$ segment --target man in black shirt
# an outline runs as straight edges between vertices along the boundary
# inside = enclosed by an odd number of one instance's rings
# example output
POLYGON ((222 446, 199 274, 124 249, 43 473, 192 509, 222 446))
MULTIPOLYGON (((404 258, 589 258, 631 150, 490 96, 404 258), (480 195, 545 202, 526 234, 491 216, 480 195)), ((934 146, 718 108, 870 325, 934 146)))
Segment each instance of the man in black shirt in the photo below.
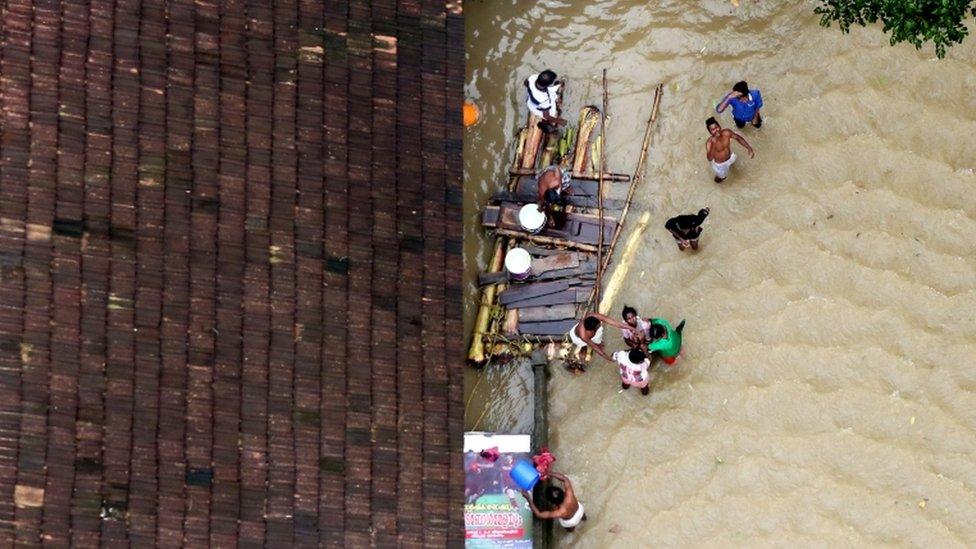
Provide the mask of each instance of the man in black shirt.
POLYGON ((698 240, 702 231, 701 225, 709 214, 709 209, 705 208, 700 210, 697 214, 690 214, 673 217, 666 222, 665 227, 672 234, 676 241, 680 251, 683 251, 689 247, 696 250, 698 249, 698 240))

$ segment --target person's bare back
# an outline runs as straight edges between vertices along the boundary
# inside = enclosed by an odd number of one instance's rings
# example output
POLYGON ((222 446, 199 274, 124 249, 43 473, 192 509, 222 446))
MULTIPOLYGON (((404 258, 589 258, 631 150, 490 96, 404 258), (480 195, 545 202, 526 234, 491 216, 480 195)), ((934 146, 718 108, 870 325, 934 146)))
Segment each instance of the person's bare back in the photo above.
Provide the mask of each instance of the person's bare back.
POLYGON ((523 494, 534 514, 541 519, 556 519, 568 531, 572 531, 581 522, 586 520, 586 515, 582 505, 577 499, 572 484, 565 475, 552 471, 549 475, 563 483, 563 489, 553 486, 546 489, 546 497, 552 507, 550 511, 542 511, 535 504, 530 493, 522 489, 523 494))

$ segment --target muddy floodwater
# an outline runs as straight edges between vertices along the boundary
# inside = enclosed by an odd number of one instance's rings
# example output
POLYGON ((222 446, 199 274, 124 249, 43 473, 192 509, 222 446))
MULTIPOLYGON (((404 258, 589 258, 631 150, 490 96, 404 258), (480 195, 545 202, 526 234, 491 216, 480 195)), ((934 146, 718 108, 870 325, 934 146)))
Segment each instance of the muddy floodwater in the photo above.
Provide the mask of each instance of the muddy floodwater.
MULTIPOLYGON (((519 82, 533 72, 549 67, 569 80, 565 113, 574 121, 580 105, 601 102, 600 70, 606 67, 610 84, 608 162, 613 171, 633 172, 655 84, 666 84, 644 184, 639 190, 621 243, 637 242, 636 253, 613 266, 626 271, 609 313, 616 317, 626 302, 647 316, 687 319, 684 354, 672 372, 656 366, 650 396, 621 390, 615 368, 598 357, 584 376, 555 370, 551 386, 551 434, 558 469, 571 476, 590 519, 570 535, 556 530, 561 547, 872 546, 976 547, 976 143, 976 40, 973 36, 938 61, 930 48, 891 47, 879 28, 853 29, 850 35, 819 27, 812 3, 740 0, 740 6, 718 0, 699 2, 466 2, 468 67, 467 94, 480 105, 485 119, 465 133, 467 330, 476 309, 474 274, 484 265, 490 246, 478 225, 478 210, 487 193, 501 187, 512 150, 507 144, 526 114, 519 82), (741 78, 763 91, 765 126, 741 130, 757 151, 752 160, 742 150, 727 183, 715 184, 705 157, 705 124, 720 96, 741 78), (711 207, 698 253, 679 253, 663 225, 668 216, 711 207)), ((529 432, 532 379, 525 366, 511 365, 468 374, 467 428, 529 432)), ((609 350, 622 348, 618 330, 609 329, 609 350)), ((719 119, 731 127, 729 111, 719 119)))

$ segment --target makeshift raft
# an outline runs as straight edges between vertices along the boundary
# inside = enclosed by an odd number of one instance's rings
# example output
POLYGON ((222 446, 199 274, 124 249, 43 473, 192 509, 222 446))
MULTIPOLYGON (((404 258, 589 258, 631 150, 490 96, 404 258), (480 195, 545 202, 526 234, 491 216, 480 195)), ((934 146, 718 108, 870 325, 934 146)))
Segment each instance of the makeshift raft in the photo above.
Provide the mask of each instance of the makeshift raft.
POLYGON ((528 353, 537 345, 563 340, 585 311, 592 309, 598 296, 600 276, 609 264, 635 191, 641 181, 653 123, 656 119, 662 90, 657 86, 637 168, 633 177, 605 170, 603 144, 604 116, 596 106, 586 106, 581 111, 578 126, 565 128, 561 134, 546 135, 536 126, 540 119, 530 115, 515 144, 515 154, 505 187, 491 196, 482 216, 482 226, 496 235, 493 253, 487 269, 478 276, 481 298, 468 357, 468 362, 479 367, 497 357, 528 353), (518 218, 522 206, 537 202, 537 172, 553 163, 571 174, 565 225, 558 229, 546 226, 536 235, 524 230, 518 218), (515 280, 504 268, 506 254, 515 247, 525 249, 531 257, 531 269, 527 278, 515 280))

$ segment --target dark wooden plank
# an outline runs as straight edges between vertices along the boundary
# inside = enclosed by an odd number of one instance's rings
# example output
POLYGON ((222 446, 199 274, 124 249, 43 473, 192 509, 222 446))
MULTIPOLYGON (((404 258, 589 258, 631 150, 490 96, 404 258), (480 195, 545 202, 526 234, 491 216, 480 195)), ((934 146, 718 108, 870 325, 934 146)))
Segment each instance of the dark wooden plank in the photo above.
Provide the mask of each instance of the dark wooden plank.
MULTIPOLYGON (((599 241, 599 219, 594 216, 570 212, 567 216, 567 224, 561 229, 547 227, 539 234, 546 237, 559 238, 585 244, 596 245, 599 241)), ((518 209, 514 204, 504 203, 498 207, 487 207, 483 214, 483 225, 523 232, 518 220, 518 209)), ((604 219, 604 242, 609 243, 612 239, 617 223, 615 219, 608 217, 604 219)))
POLYGON ((518 309, 520 323, 553 321, 576 317, 576 304, 567 303, 565 304, 543 307, 522 307, 518 309))
MULTIPOLYGON (((498 227, 499 223, 501 220, 501 208, 498 206, 486 206, 482 213, 482 226, 487 227, 498 227)), ((516 229, 521 230, 521 226, 516 229)))
POLYGON ((503 270, 502 271, 492 272, 485 272, 479 273, 478 280, 479 287, 487 285, 500 283, 509 281, 509 275, 507 271, 503 270))
POLYGON ((567 320, 561 320, 542 322, 519 322, 518 328, 520 333, 528 335, 546 335, 555 336, 565 334, 569 332, 577 322, 576 318, 567 320))
POLYGON ((589 290, 593 286, 585 284, 578 286, 572 287, 560 292, 524 300, 510 304, 512 308, 556 305, 566 303, 580 303, 584 302, 588 299, 589 290))
POLYGON ((532 273, 536 276, 541 275, 549 271, 565 269, 571 269, 579 266, 580 262, 580 254, 573 252, 564 252, 563 254, 551 255, 541 258, 533 258, 531 262, 532 273))
POLYGON ((565 269, 561 269, 548 271, 540 275, 534 277, 531 279, 539 281, 563 278, 581 278, 596 272, 597 260, 594 258, 580 264, 578 267, 565 269))
POLYGON ((563 291, 569 288, 570 284, 567 280, 557 280, 557 281, 537 283, 525 284, 514 286, 503 291, 498 294, 498 302, 503 305, 507 305, 528 299, 544 296, 563 291))

